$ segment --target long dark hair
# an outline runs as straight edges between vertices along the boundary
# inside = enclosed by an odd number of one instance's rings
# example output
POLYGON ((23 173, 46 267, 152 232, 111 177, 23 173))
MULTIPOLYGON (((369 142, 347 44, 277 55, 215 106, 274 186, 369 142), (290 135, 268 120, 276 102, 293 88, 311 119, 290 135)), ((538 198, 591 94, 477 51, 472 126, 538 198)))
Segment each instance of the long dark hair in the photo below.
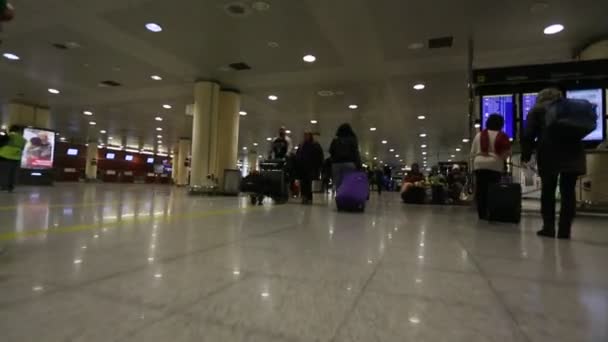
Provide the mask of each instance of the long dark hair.
POLYGON ((342 123, 344 124, 340 125, 336 132, 336 137, 342 138, 351 137, 356 139, 356 136, 351 126, 347 123, 342 123))

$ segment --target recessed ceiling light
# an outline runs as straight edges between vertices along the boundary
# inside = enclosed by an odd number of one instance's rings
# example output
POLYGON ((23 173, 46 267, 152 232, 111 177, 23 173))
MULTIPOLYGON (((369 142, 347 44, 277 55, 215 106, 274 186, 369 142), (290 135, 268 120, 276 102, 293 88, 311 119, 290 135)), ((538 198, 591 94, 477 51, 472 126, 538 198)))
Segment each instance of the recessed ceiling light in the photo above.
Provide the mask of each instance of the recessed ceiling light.
POLYGON ((164 137, 161 135, 157 135, 158 140, 159 139, 162 139, 164 137))
POLYGON ((255 146, 258 146, 258 143, 254 143, 251 145, 255 146))
POLYGON ((164 130, 160 127, 158 127, 157 126, 156 131, 162 131, 164 130))
POLYGON ((249 149, 246 147, 241 148, 244 150, 245 150, 249 149))
POLYGON ((61 92, 58 90, 53 88, 49 88, 48 91, 49 93, 54 94, 58 94, 61 92))
POLYGON ((462 139, 463 144, 464 143, 467 143, 471 141, 467 138, 466 138, 462 139))
POLYGON ((242 116, 246 116, 248 113, 245 111, 241 111, 238 113, 242 116))
POLYGON ((172 106, 168 104, 164 104, 163 107, 163 108, 168 109, 172 109, 172 106))
POLYGON ((3 56, 4 57, 7 59, 15 61, 18 60, 20 60, 20 57, 15 54, 11 53, 4 53, 3 56))
POLYGON ((159 121, 163 121, 163 118, 158 116, 154 118, 156 119, 154 120, 159 121))
POLYGON ((157 75, 153 75, 152 74, 151 79, 158 81, 162 80, 162 77, 157 75))
POLYGON ((391 149, 393 148, 389 149, 389 152, 394 152, 395 150, 396 149, 391 149))
POLYGON ((100 130, 100 134, 105 134, 108 132, 105 130, 100 130))
POLYGON ((422 147, 420 148, 424 148, 423 149, 428 147, 426 146, 428 145, 424 144, 420 146, 422 147))
POLYGON ((316 61, 316 57, 313 55, 305 55, 303 58, 304 61, 308 63, 312 63, 316 61))
POLYGON ((383 144, 387 144, 388 143, 387 140, 384 140, 380 142, 383 144))
POLYGON ((424 151, 423 150, 422 155, 427 155, 427 153, 428 152, 424 151))
POLYGON ((473 126, 476 128, 480 128, 482 126, 478 123, 477 123, 473 126))
POLYGON ((66 138, 65 137, 61 137, 60 140, 62 141, 66 141, 66 138))
POLYGON ((549 35, 557 34, 558 33, 564 30, 564 26, 560 24, 554 24, 549 26, 544 29, 544 34, 549 35))
POLYGON ((397 154, 396 153, 395 158, 399 158, 400 156, 401 155, 397 154))
POLYGON ((354 104, 352 104, 348 106, 349 108, 350 109, 354 109, 352 110, 357 109, 358 109, 358 105, 354 104))
POLYGON ((415 84, 413 87, 413 89, 417 90, 421 90, 425 89, 425 85, 421 83, 419 84, 415 84))
POLYGON ((377 160, 377 157, 374 157, 373 160, 377 160))
POLYGON ((427 134, 425 133, 421 133, 419 136, 423 138, 427 137, 427 134))
POLYGON ((109 137, 108 140, 113 140, 113 137, 109 137))
POLYGON ((95 124, 96 126, 96 122, 92 121, 90 121, 89 124, 90 125, 94 126, 95 124))
POLYGON ((319 122, 316 120, 310 120, 310 123, 312 124, 316 124, 319 122))
POLYGON ((421 115, 417 117, 419 121, 420 120, 424 120, 427 118, 423 115, 421 115))
POLYGON ((267 141, 271 141, 274 140, 270 137, 267 137, 266 139, 267 141))
POLYGON ((163 143, 163 141, 162 140, 158 140, 157 142, 159 145, 163 143))
POLYGON ((267 46, 271 48, 277 48, 281 45, 277 42, 273 41, 269 41, 268 43, 267 41, 267 46))
POLYGON ((274 101, 278 100, 278 96, 274 95, 269 95, 268 98, 269 100, 274 101))
POLYGON ((452 158, 453 158, 457 157, 454 155, 449 156, 452 158))
POLYGON ((286 130, 286 132, 285 130, 286 134, 290 134, 293 132, 290 130, 286 130))
POLYGON ((409 49, 414 50, 422 49, 425 45, 425 44, 420 42, 416 42, 409 45, 408 46, 409 49))
POLYGON ((370 131, 375 131, 378 129, 375 127, 370 127, 370 131))
POLYGON ((158 24, 154 23, 147 23, 145 26, 149 31, 157 33, 162 31, 162 27, 158 24))
POLYGON ((92 116, 93 114, 93 112, 89 111, 83 111, 83 114, 88 116, 92 116))
POLYGON ((461 148, 456 148, 456 150, 455 148, 456 152, 460 152, 461 150, 461 148))

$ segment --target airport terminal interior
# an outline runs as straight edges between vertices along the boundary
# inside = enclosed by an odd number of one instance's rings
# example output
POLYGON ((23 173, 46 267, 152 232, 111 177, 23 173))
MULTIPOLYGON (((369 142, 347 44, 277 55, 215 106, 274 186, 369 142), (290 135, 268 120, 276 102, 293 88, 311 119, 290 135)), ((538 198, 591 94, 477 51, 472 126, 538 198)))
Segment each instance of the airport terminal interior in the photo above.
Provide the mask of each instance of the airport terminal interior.
MULTIPOLYGON (((322 341, 341 342, 438 341, 607 342, 608 338, 608 147, 606 134, 608 98, 608 2, 593 0, 414 1, 396 0, 130 0, 80 1, 0 0, 0 321, 0 341, 92 342, 97 341, 322 341), (585 170, 576 180, 576 216, 569 239, 541 237, 541 179, 521 152, 528 118, 545 88, 557 88, 571 103, 591 103, 596 121, 583 139, 585 170), (501 115, 512 149, 504 164, 503 189, 517 187, 517 216, 496 204, 496 215, 478 219, 471 152, 476 136, 490 126, 490 114, 501 115), (358 140, 359 168, 341 178, 335 172, 346 164, 330 151, 346 122, 358 140), (316 169, 305 157, 311 135, 323 151, 316 169), (313 201, 308 201, 305 188, 312 175, 313 201), (344 197, 364 197, 351 209, 344 197), (423 178, 409 183, 418 165, 423 178), (414 199, 406 195, 409 184, 418 190, 414 199)), ((507 197, 487 200, 503 205, 507 197)))

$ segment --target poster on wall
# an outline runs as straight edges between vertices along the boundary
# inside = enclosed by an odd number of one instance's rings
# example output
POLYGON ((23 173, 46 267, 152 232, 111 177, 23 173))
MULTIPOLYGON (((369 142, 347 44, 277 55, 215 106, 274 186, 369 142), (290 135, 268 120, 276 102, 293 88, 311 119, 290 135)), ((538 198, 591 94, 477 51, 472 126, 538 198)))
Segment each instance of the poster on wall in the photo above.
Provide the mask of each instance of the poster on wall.
POLYGON ((21 160, 21 168, 26 169, 49 169, 53 167, 53 163, 55 139, 55 133, 51 131, 32 128, 25 128, 24 131, 23 136, 26 141, 21 160))

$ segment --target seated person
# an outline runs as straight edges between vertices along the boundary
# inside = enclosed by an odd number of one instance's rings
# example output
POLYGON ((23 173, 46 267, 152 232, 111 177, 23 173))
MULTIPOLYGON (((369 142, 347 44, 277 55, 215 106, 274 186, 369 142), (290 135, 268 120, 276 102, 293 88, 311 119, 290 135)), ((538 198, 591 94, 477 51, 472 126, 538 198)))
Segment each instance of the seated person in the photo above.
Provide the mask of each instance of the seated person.
POLYGON ((404 202, 409 203, 423 203, 425 198, 425 177, 420 171, 419 165, 415 162, 411 167, 411 171, 405 176, 401 190, 401 196, 404 202))
POLYGON ((467 177, 465 173, 461 169, 459 165, 454 165, 451 171, 448 175, 447 181, 448 183, 448 190, 450 199, 454 202, 458 202, 460 200, 460 196, 464 188, 467 181, 467 177))
POLYGON ((432 193, 432 204, 445 204, 445 200, 447 187, 447 181, 444 175, 440 173, 438 166, 434 166, 431 171, 431 173, 429 176, 429 182, 431 187, 432 193))

